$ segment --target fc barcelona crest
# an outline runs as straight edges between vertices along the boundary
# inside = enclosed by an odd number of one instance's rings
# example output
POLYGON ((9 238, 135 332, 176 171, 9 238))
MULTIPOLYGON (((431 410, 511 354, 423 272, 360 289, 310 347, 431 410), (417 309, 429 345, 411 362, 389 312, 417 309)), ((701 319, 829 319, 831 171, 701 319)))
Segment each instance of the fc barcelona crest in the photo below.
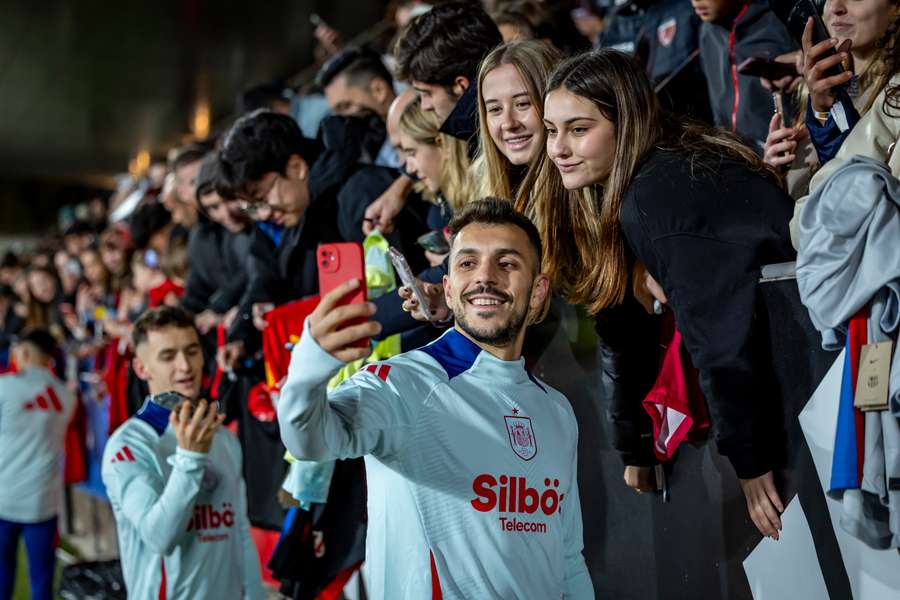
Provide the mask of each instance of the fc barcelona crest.
POLYGON ((521 458, 527 461, 532 459, 537 454, 537 445, 530 417, 510 416, 504 416, 509 439, 512 450, 521 458))

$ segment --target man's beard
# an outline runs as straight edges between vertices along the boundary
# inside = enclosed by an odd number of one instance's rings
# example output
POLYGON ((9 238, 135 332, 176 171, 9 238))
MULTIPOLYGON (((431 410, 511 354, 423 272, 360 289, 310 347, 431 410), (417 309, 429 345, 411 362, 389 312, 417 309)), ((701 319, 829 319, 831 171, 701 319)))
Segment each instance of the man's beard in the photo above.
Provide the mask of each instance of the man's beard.
MULTIPOLYGON (((463 308, 464 304, 470 296, 484 294, 493 295, 508 302, 512 299, 506 294, 490 286, 484 286, 462 295, 460 299, 460 308, 458 312, 454 312, 455 323, 476 342, 495 347, 505 347, 514 341, 524 326, 528 313, 528 305, 524 306, 519 312, 513 311, 505 323, 497 325, 490 329, 479 329, 469 324, 466 320, 463 308)), ((479 307, 475 307, 477 313, 479 307)))

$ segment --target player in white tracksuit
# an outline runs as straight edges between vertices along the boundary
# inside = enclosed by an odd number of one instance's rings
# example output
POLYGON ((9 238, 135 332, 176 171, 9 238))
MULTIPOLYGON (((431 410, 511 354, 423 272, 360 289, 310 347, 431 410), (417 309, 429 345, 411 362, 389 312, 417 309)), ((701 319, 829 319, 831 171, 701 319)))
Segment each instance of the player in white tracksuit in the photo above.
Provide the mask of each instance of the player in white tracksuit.
POLYGON ((25 334, 12 349, 19 372, 0 376, 0 600, 12 597, 20 537, 24 539, 28 560, 28 570, 32 595, 35 600, 49 600, 53 594, 52 588, 57 540, 57 516, 60 509, 63 485, 63 457, 66 431, 76 405, 75 397, 50 369, 56 345, 52 336, 44 330, 34 330, 25 334))
POLYGON ((348 318, 372 315, 371 306, 333 307, 336 300, 351 287, 345 286, 326 296, 306 324, 277 405, 283 442, 293 455, 310 461, 366 456, 368 491, 368 525, 365 573, 370 597, 392 599, 450 598, 507 599, 593 598, 593 589, 582 553, 582 526, 577 481, 577 424, 567 398, 529 374, 520 355, 527 317, 542 306, 548 287, 546 278, 538 274, 540 240, 532 224, 499 200, 471 204, 454 225, 458 233, 452 244, 446 292, 457 325, 427 347, 367 366, 332 392, 326 393, 327 380, 347 361, 367 352, 351 346, 353 340, 378 332, 377 323, 343 327, 348 318))
POLYGON ((103 456, 102 477, 116 517, 123 574, 130 599, 264 599, 257 551, 250 535, 241 465, 241 448, 232 433, 219 427, 223 417, 199 398, 203 359, 192 317, 180 309, 165 307, 148 311, 135 323, 136 373, 147 381, 152 396, 173 390, 193 400, 171 409, 148 399, 139 412, 119 427, 109 439, 103 456))

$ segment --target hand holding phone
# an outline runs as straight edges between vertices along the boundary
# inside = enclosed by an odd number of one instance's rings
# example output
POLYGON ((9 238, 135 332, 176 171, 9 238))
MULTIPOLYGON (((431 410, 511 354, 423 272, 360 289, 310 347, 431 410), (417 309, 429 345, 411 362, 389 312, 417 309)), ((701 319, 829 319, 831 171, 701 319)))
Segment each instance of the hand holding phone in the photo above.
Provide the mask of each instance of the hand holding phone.
POLYGON ((367 343, 363 348, 359 342, 381 332, 381 324, 367 319, 375 313, 375 306, 371 303, 344 304, 343 300, 348 296, 352 296, 365 283, 356 279, 352 279, 339 285, 327 293, 323 295, 317 307, 309 317, 309 333, 321 348, 339 360, 349 362, 364 358, 372 352, 367 343))
MULTIPOLYGON (((365 264, 362 245, 356 243, 321 244, 317 251, 317 259, 319 279, 319 289, 323 304, 326 296, 334 297, 331 293, 337 289, 345 289, 344 284, 355 280, 356 286, 346 289, 345 295, 334 298, 333 307, 336 315, 344 315, 351 313, 354 318, 341 318, 342 323, 335 323, 349 328, 366 324, 371 313, 356 310, 350 311, 345 310, 341 311, 340 307, 356 305, 366 306, 365 264)), ((369 350, 369 338, 356 338, 353 343, 356 348, 369 350)))
POLYGON ((809 90, 811 103, 814 110, 818 112, 826 112, 830 110, 835 100, 837 90, 849 82, 853 76, 853 72, 843 70, 842 62, 847 58, 851 43, 848 38, 836 51, 837 39, 828 39, 813 45, 813 38, 811 34, 815 25, 811 19, 805 31, 803 44, 804 56, 804 76, 809 90))
POLYGON ((417 285, 427 304, 423 306, 415 296, 410 288, 404 286, 398 289, 398 293, 403 300, 403 310, 410 313, 414 319, 425 322, 430 321, 435 324, 445 323, 450 321, 452 314, 445 300, 443 283, 429 283, 418 281, 417 285))
POLYGON ((769 127, 769 131, 764 148, 764 162, 772 166, 781 167, 792 164, 796 158, 797 139, 796 139, 797 131, 793 128, 784 127, 782 116, 780 113, 776 112, 770 121, 769 127))
POLYGON ((185 400, 177 409, 172 410, 169 421, 174 430, 178 446, 183 449, 195 452, 206 453, 210 450, 215 433, 225 419, 225 415, 221 413, 210 403, 202 399, 195 404, 185 400))
POLYGON ((429 304, 423 292, 420 288, 403 254, 393 247, 389 247, 389 255, 396 272, 400 278, 404 288, 407 288, 420 306, 425 317, 429 321, 434 321, 429 309, 428 311, 429 304))

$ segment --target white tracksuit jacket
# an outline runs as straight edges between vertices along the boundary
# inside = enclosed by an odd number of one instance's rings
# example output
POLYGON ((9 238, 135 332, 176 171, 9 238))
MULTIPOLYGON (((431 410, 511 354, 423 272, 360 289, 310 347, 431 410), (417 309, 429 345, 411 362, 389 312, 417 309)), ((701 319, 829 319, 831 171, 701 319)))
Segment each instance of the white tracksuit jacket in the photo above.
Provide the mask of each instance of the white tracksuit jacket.
POLYGON ((76 407, 76 400, 65 384, 46 368, 32 367, 17 373, 0 376, 0 519, 20 523, 37 523, 51 519, 59 513, 63 487, 63 462, 66 431, 76 407))
POLYGON ((277 406, 282 441, 295 457, 316 461, 365 456, 368 487, 368 525, 365 573, 370 598, 395 600, 431 598, 458 599, 593 599, 593 588, 582 553, 582 524, 577 482, 577 423, 567 398, 527 373, 523 360, 505 361, 493 357, 453 328, 431 345, 365 367, 329 394, 325 384, 343 364, 323 350, 309 334, 308 320, 302 338, 292 354, 288 377, 277 406))
POLYGON ((175 433, 168 425, 170 411, 148 400, 139 412, 120 426, 108 440, 102 462, 102 476, 116 518, 122 569, 129 597, 138 600, 217 600, 238 599, 255 600, 264 598, 257 551, 250 536, 239 443, 231 432, 221 428, 215 435, 210 451, 206 455, 177 448, 175 433))

